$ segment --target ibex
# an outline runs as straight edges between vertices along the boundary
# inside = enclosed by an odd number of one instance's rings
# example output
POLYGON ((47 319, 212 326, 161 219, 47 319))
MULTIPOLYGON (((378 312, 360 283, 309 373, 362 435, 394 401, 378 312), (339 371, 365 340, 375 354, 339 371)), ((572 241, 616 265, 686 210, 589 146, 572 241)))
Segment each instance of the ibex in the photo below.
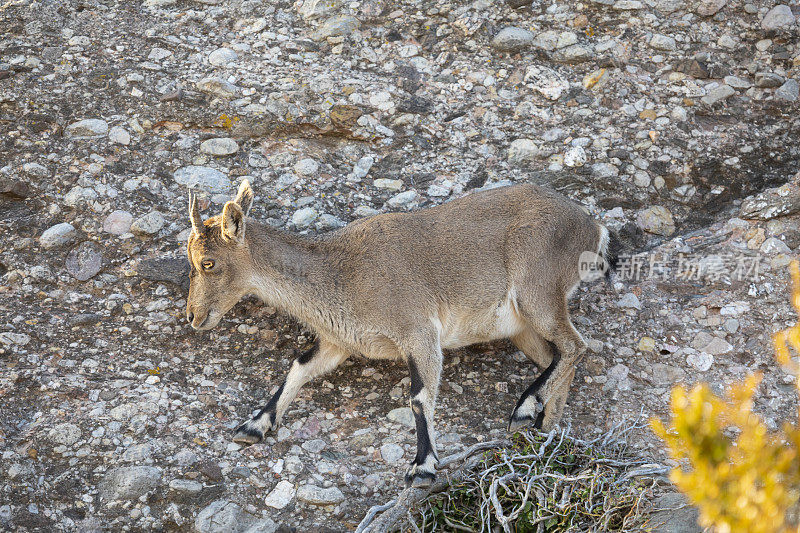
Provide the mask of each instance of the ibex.
POLYGON ((426 486, 434 482, 437 457, 432 424, 442 368, 443 351, 508 337, 542 372, 520 397, 509 419, 510 432, 529 423, 546 430, 560 420, 577 362, 587 347, 570 320, 567 299, 580 282, 579 259, 584 251, 606 256, 610 232, 576 204, 556 193, 534 185, 518 185, 471 193, 447 203, 409 213, 389 213, 358 220, 338 230, 314 238, 282 231, 247 217, 254 197, 249 182, 243 181, 235 199, 226 203, 221 214, 202 222, 196 196, 190 195, 191 234, 187 243, 191 268, 187 318, 194 330, 210 330, 243 296, 251 294, 299 319, 317 334, 317 346, 296 359, 279 389, 255 416, 237 428, 232 440, 243 445, 255 444, 276 427, 303 384, 334 369, 352 354, 360 353, 368 358, 404 360, 411 378, 410 403, 416 422, 417 452, 405 477, 407 485, 426 486))

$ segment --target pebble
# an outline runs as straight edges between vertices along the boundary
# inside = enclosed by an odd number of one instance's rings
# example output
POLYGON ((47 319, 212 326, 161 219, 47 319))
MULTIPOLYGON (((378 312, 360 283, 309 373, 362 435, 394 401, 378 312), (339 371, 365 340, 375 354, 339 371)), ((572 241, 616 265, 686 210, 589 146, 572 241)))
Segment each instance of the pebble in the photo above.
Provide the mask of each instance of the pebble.
POLYGON ((46 249, 57 248, 73 242, 77 236, 77 231, 71 224, 64 222, 52 226, 43 232, 39 239, 40 245, 46 249))
POLYGON ((404 453, 404 449, 400 446, 396 444, 392 443, 388 443, 381 446, 380 450, 381 456, 385 462, 391 465, 398 464, 402 462, 404 453))
POLYGON ((775 98, 788 102, 797 102, 800 95, 800 83, 794 79, 789 79, 775 91, 775 98))
POLYGON ((293 168, 296 173, 302 176, 312 176, 317 174, 319 170, 319 163, 315 160, 311 158, 305 158, 300 160, 295 164, 293 168))
POLYGON ((278 526, 274 521, 268 518, 258 517, 244 510, 237 504, 229 500, 222 499, 213 502, 204 508, 198 513, 194 522, 194 528, 197 533, 274 533, 278 526))
POLYGON ((133 221, 133 215, 126 211, 120 210, 116 210, 107 215, 103 222, 103 231, 115 235, 121 235, 129 232, 133 221))
POLYGON ((223 79, 215 77, 206 77, 197 82, 196 86, 199 91, 223 98, 233 98, 239 94, 239 88, 233 84, 223 79))
POLYGON ((677 44, 674 38, 660 34, 655 34, 650 41, 650 46, 657 50, 670 51, 675 51, 677 48, 677 44))
POLYGON ((239 145, 234 139, 226 137, 220 138, 212 138, 205 141, 200 145, 200 149, 203 153, 215 156, 225 156, 234 154, 239 151, 239 145))
POLYGON ((175 171, 173 177, 178 184, 191 189, 200 189, 210 193, 229 193, 233 185, 228 177, 223 173, 218 170, 209 167, 201 166, 187 166, 182 167, 175 171))
POLYGON ((762 20, 761 23, 761 28, 768 31, 781 30, 794 24, 795 20, 795 17, 790 7, 784 4, 779 4, 770 9, 762 20))
POLYGON ((226 67, 231 65, 229 64, 236 62, 238 58, 238 54, 230 48, 222 47, 211 52, 208 57, 208 60, 211 65, 221 67, 226 67))
POLYGON ((669 386, 684 380, 686 372, 681 368, 661 363, 654 363, 651 368, 652 378, 655 385, 660 386, 669 386))
POLYGON ((264 503, 269 507, 277 509, 283 509, 291 502, 295 495, 296 491, 294 485, 290 482, 286 480, 280 480, 273 490, 266 496, 264 503))
POLYGON ((373 181, 373 185, 377 188, 384 189, 392 191, 398 191, 403 188, 404 182, 398 179, 393 179, 379 178, 373 181))
POLYGON ((85 241, 69 252, 65 264, 67 271, 74 277, 80 281, 87 281, 99 273, 102 267, 103 261, 103 256, 98 250, 96 245, 90 241, 85 241))
POLYGON ((713 364, 714 359, 712 355, 708 353, 704 352, 699 352, 697 353, 690 353, 686 358, 686 362, 692 367, 699 371, 704 372, 709 370, 713 364))
POLYGON ((417 202, 419 195, 415 190, 409 190, 397 194, 389 199, 386 203, 387 206, 392 209, 409 209, 417 202))
POLYGON ((161 484, 162 471, 159 467, 147 466, 128 466, 115 468, 106 473, 99 486, 99 493, 101 498, 107 501, 126 500, 134 500, 158 488, 161 484))
POLYGON ((531 45, 534 40, 534 34, 527 30, 516 27, 505 27, 496 34, 491 43, 492 47, 498 50, 506 52, 512 52, 521 50, 531 45))
POLYGON ((37 163, 28 162, 30 163, 24 163, 22 168, 24 173, 30 176, 45 178, 50 176, 50 172, 47 167, 37 163))
POLYGON ((354 17, 347 15, 339 15, 330 18, 323 23, 317 31, 313 33, 312 38, 317 41, 320 41, 330 37, 345 36, 349 35, 354 31, 358 29, 360 25, 359 21, 354 17))
POLYGON ((304 229, 311 225, 318 217, 318 211, 312 207, 306 207, 295 211, 291 218, 291 223, 299 229, 304 229))
POLYGON ((537 65, 527 67, 524 79, 535 90, 550 100, 558 100, 563 93, 569 89, 569 84, 566 79, 553 69, 537 65))
POLYGON ((638 297, 632 293, 625 293, 617 302, 617 306, 621 308, 628 308, 641 309, 641 304, 638 297))
POLYGON ((728 0, 701 0, 696 4, 695 12, 699 15, 705 17, 709 17, 714 15, 727 5, 728 0))
POLYGON ((511 144, 508 151, 508 161, 513 164, 517 164, 529 162, 541 158, 544 154, 543 150, 538 146, 534 140, 530 139, 516 139, 511 144))
POLYGON ((135 220, 130 227, 130 231, 135 234, 141 236, 147 236, 156 234, 163 228, 166 222, 162 214, 157 211, 152 211, 135 220))
POLYGON ((636 213, 636 223, 644 231, 658 235, 669 236, 675 232, 676 227, 672 215, 669 210, 662 206, 651 206, 636 213))
POLYGON ((387 415, 389 421, 411 428, 415 427, 415 418, 410 407, 393 408, 387 415))
POLYGON ((760 248, 761 252, 768 255, 781 254, 788 254, 792 253, 792 249, 783 241, 775 237, 768 237, 762 244, 760 248))
POLYGON ((564 157, 564 165, 571 167, 581 167, 587 162, 588 158, 585 151, 582 147, 578 146, 574 146, 567 151, 564 157))
POLYGON ((99 119, 85 119, 71 124, 66 127, 64 132, 66 137, 74 139, 85 139, 101 137, 107 134, 109 130, 109 125, 105 120, 99 119))
POLYGON ((67 446, 71 446, 78 442, 82 434, 81 430, 77 425, 70 423, 61 423, 53 427, 48 434, 49 438, 54 444, 67 446))
POLYGON ((342 492, 337 487, 321 488, 314 485, 303 485, 297 489, 296 496, 299 501, 313 505, 334 505, 343 502, 345 498, 342 492))
POLYGON ((116 144, 124 145, 126 146, 130 144, 131 140, 130 134, 122 127, 118 126, 113 126, 110 130, 108 134, 109 141, 116 144))
POLYGON ((710 106, 725 100, 734 94, 735 94, 735 90, 728 85, 723 83, 724 84, 718 84, 707 90, 707 94, 701 98, 702 102, 710 106))

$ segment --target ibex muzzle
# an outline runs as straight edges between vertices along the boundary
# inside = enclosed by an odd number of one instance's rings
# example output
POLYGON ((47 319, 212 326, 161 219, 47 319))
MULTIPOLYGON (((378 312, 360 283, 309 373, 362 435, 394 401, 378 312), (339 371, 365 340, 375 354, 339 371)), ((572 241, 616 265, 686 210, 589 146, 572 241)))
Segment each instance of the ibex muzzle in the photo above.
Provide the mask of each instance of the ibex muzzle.
POLYGON ((510 417, 509 430, 532 423, 538 428, 548 428, 559 422, 578 360, 587 346, 570 321, 566 300, 579 283, 587 251, 605 258, 610 233, 573 202, 552 191, 528 184, 472 193, 442 205, 409 213, 384 214, 360 220, 315 239, 281 231, 247 217, 254 195, 246 180, 234 200, 225 204, 222 214, 202 222, 194 195, 189 202, 193 230, 187 246, 192 271, 186 318, 196 330, 211 329, 242 296, 250 293, 298 318, 317 333, 317 346, 294 361, 280 389, 256 415, 237 429, 233 440, 246 445, 261 441, 266 431, 275 429, 299 389, 311 379, 330 371, 355 352, 370 358, 402 359, 408 366, 411 379, 411 405, 417 428, 417 453, 405 478, 410 485, 425 486, 434 481, 437 458, 432 418, 442 369, 442 350, 508 337, 542 372, 521 396, 510 417))

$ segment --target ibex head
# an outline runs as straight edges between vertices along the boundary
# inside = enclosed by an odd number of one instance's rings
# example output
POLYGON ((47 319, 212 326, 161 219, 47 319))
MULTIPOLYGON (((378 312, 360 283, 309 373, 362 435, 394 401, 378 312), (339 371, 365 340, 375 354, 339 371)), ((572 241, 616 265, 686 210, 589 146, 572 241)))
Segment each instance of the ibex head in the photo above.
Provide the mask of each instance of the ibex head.
POLYGON ((188 258, 191 266, 189 296, 187 302, 187 320, 195 330, 206 330, 215 327, 224 314, 252 289, 253 269, 249 248, 245 239, 245 221, 253 200, 253 192, 248 181, 244 180, 241 184, 235 199, 226 203, 221 215, 212 217, 203 222, 200 216, 197 197, 191 193, 189 211, 193 230, 188 240, 188 258))

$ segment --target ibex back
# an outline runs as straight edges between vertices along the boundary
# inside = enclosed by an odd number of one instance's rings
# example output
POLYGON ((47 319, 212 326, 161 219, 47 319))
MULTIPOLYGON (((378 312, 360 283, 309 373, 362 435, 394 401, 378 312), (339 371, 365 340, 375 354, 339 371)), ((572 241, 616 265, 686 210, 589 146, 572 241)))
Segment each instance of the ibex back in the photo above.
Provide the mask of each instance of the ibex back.
POLYGON ((186 316, 195 330, 211 329, 244 295, 253 294, 299 319, 317 333, 317 347, 296 359, 280 389, 256 415, 237 429, 233 441, 247 445, 259 442, 268 430, 274 430, 302 385, 337 366, 356 352, 369 358, 400 359, 408 365, 411 381, 411 405, 417 425, 417 453, 406 475, 406 483, 422 487, 434 481, 437 458, 432 419, 442 370, 442 350, 508 337, 542 372, 520 398, 510 417, 510 431, 532 422, 537 428, 550 428, 560 419, 574 371, 587 345, 571 323, 566 300, 580 282, 579 259, 583 251, 606 255, 608 231, 574 203, 556 193, 533 185, 519 185, 472 193, 442 205, 408 213, 383 214, 360 220, 315 239, 278 230, 248 217, 254 194, 245 180, 234 200, 225 205, 222 214, 202 222, 194 195, 189 201, 193 230, 187 245, 192 274, 186 316))

